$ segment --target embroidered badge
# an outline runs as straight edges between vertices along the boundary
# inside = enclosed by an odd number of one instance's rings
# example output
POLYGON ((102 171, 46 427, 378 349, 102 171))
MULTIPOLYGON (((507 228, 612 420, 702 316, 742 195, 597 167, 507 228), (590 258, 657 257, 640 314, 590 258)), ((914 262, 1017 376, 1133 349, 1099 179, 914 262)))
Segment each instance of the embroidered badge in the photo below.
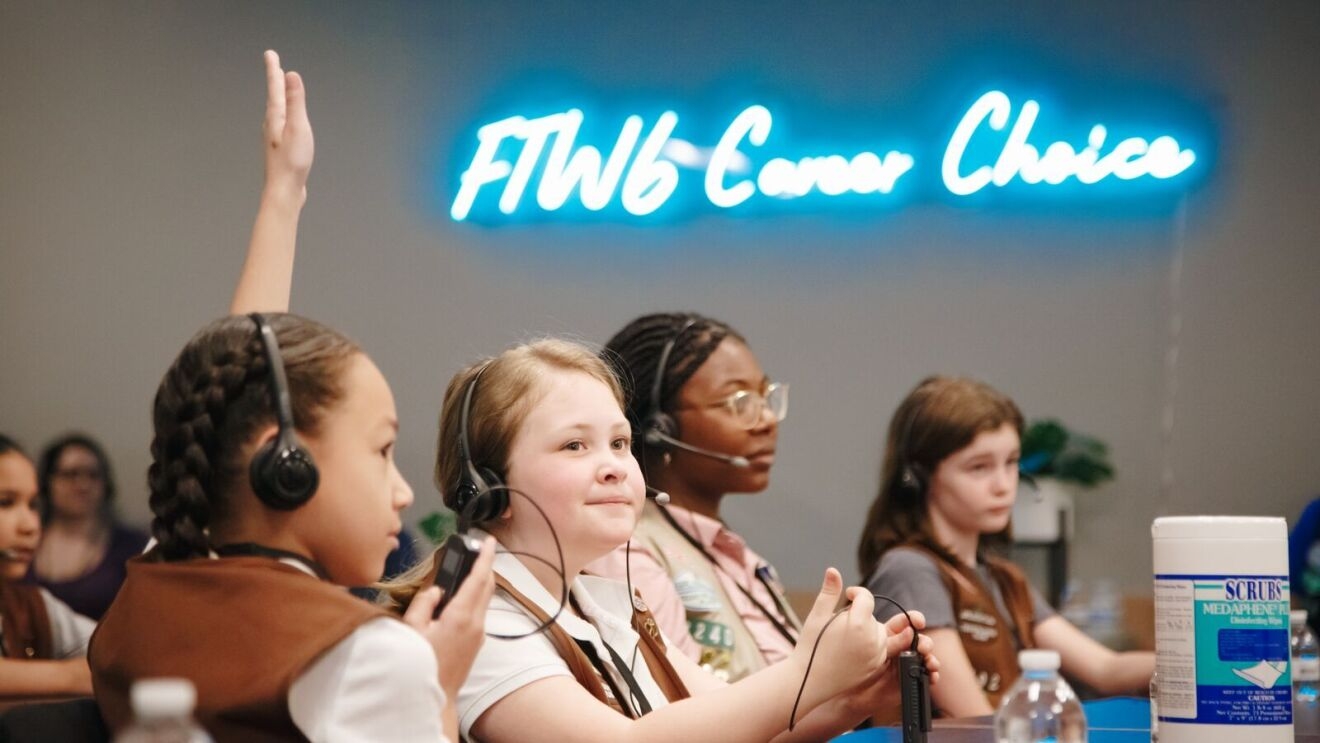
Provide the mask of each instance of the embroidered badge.
POLYGON ((719 611, 723 606, 717 589, 699 578, 693 572, 684 570, 677 573, 673 579, 676 591, 685 609, 689 613, 709 614, 719 611))
POLYGON ((730 627, 722 623, 701 619, 690 619, 688 622, 689 632, 693 639, 703 646, 731 650, 734 646, 734 636, 730 627))
POLYGON ((960 612, 958 628, 960 633, 977 642, 988 642, 998 638, 999 632, 996 619, 991 615, 985 612, 973 609, 965 609, 960 612))

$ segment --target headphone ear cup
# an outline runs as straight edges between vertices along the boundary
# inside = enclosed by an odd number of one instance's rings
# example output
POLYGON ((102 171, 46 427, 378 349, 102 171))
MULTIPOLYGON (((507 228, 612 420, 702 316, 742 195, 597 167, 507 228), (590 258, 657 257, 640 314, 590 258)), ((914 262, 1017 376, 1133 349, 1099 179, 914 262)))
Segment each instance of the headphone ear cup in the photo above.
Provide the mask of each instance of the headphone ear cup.
POLYGON ((507 510, 509 503, 509 494, 500 476, 491 469, 478 467, 476 471, 479 481, 465 473, 456 487, 454 501, 455 511, 461 515, 466 515, 472 524, 480 524, 498 518, 507 510))
POLYGON ((661 436, 667 436, 673 438, 678 438, 678 427, 676 422, 669 414, 662 412, 657 412, 652 414, 648 420, 644 435, 644 440, 646 444, 667 449, 669 445, 661 436))
POLYGON ((479 505, 474 508, 473 521, 479 523, 495 519, 503 515, 508 508, 510 499, 508 491, 501 477, 495 471, 482 467, 477 469, 485 485, 484 489, 476 496, 481 499, 479 505))
POLYGON ((249 466, 249 477, 254 492, 260 501, 272 509, 285 511, 297 509, 309 501, 319 487, 319 472, 309 453, 300 446, 283 444, 276 438, 263 445, 254 456, 249 466))
POLYGON ((905 464, 900 472, 899 485, 903 492, 914 497, 919 497, 924 495, 926 487, 925 480, 920 468, 912 464, 905 464))

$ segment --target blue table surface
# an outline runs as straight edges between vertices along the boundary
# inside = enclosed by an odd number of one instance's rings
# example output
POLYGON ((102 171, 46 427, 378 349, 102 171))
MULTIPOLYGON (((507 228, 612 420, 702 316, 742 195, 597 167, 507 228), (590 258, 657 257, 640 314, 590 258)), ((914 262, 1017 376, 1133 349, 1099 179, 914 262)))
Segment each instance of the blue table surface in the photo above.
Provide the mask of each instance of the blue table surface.
MULTIPOLYGON (((1084 702, 1083 706, 1087 721, 1088 737, 1092 743, 1133 743, 1139 741, 1148 743, 1150 734, 1150 708, 1148 699, 1133 697, 1119 697, 1084 702)), ((833 740, 845 743, 902 743, 901 729, 890 727, 851 732, 833 740)), ((970 723, 990 718, 977 718, 970 723)))

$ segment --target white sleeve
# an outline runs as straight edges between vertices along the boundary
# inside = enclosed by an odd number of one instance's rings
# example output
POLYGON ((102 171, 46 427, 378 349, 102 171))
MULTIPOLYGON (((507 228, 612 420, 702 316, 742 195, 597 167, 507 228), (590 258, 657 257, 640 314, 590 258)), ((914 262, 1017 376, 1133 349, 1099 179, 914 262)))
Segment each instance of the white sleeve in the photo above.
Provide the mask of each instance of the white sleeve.
POLYGON ((57 659, 65 659, 85 656, 89 639, 96 626, 92 619, 76 613, 69 606, 42 587, 40 592, 47 614, 52 633, 53 656, 57 659))
POLYGON ((313 662, 292 684, 287 700, 293 722, 310 741, 384 740, 433 743, 444 740, 442 713, 445 698, 439 684, 437 663, 432 648, 420 634, 393 618, 383 617, 368 621, 313 662))
MULTIPOLYGON (((535 681, 556 676, 572 676, 567 664, 559 655, 550 640, 542 632, 515 640, 486 638, 479 650, 468 677, 460 689, 457 704, 459 731, 464 739, 471 740, 471 728, 489 708, 506 696, 535 681)), ((487 633, 519 635, 534 631, 540 622, 528 616, 498 591, 491 601, 486 620, 487 633)))

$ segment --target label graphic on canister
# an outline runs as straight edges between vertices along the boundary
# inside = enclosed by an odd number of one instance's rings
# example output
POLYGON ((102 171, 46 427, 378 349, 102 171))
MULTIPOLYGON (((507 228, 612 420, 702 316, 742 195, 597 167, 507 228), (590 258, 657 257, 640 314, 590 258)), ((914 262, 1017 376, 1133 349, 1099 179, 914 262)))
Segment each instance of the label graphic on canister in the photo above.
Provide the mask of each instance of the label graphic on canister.
POLYGON ((1159 720, 1172 722, 1229 725, 1286 725, 1292 723, 1289 633, 1289 585, 1287 576, 1156 575, 1154 585, 1160 693, 1159 720))

